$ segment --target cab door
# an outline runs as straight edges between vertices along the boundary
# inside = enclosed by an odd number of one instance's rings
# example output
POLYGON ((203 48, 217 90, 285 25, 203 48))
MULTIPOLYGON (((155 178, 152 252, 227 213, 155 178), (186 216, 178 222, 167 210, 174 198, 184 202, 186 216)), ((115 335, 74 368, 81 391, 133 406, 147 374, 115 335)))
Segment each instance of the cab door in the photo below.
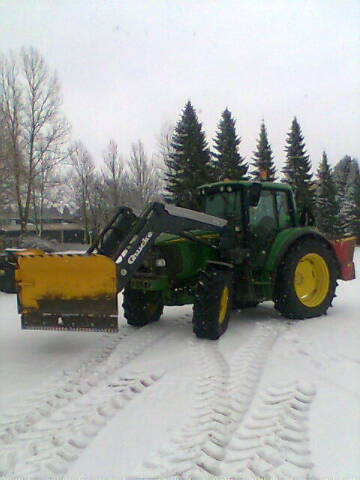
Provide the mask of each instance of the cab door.
POLYGON ((250 245, 250 252, 251 262, 254 268, 261 268, 265 263, 268 253, 279 230, 279 225, 276 204, 276 191, 263 189, 260 198, 258 205, 255 207, 249 206, 249 223, 250 245))

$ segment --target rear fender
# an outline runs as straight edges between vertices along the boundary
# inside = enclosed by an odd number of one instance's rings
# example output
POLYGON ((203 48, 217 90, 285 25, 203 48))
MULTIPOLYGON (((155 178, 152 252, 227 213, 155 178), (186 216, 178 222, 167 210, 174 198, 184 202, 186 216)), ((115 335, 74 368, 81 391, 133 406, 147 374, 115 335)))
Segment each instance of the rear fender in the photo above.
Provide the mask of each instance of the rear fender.
POLYGON ((281 262, 287 252, 294 244, 307 238, 316 238, 320 241, 326 243, 333 253, 337 266, 337 278, 342 278, 342 264, 337 254, 334 244, 330 241, 318 231, 310 227, 302 227, 300 228, 291 228, 279 233, 276 238, 271 249, 264 268, 264 277, 267 278, 271 276, 274 285, 276 278, 276 273, 281 262))

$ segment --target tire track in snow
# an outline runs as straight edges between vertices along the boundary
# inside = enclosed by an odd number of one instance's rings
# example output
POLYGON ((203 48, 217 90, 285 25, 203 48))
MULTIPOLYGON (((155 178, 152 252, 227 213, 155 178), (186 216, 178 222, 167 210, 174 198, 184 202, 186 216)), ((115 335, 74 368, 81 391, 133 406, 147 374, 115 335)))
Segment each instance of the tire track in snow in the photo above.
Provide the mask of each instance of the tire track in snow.
POLYGON ((66 370, 52 378, 49 385, 40 391, 31 393, 28 398, 24 400, 9 411, 2 413, 2 419, 0 422, 0 445, 10 443, 15 440, 18 435, 27 431, 34 425, 41 420, 50 416, 52 412, 64 406, 69 402, 87 392, 93 386, 94 382, 91 376, 96 375, 96 371, 100 372, 101 365, 105 363, 122 340, 135 332, 129 331, 125 325, 117 335, 108 342, 97 352, 91 354, 91 358, 84 360, 70 371, 66 370))
POLYGON ((309 439, 307 435, 310 407, 316 392, 313 385, 295 382, 291 384, 275 384, 269 387, 255 407, 252 412, 240 426, 229 445, 227 455, 222 470, 223 475, 236 475, 240 478, 253 479, 264 478, 262 479, 292 480, 296 479, 301 480, 312 478, 311 471, 313 466, 309 446, 309 439))
POLYGON ((261 324, 257 324, 255 331, 248 343, 235 354, 230 366, 219 350, 219 343, 200 340, 193 340, 190 344, 190 348, 196 367, 197 375, 195 380, 194 405, 188 424, 171 435, 169 442, 144 463, 142 475, 154 478, 162 478, 176 475, 188 479, 202 479, 207 474, 218 476, 221 472, 221 464, 225 457, 227 446, 238 424, 241 423, 253 400, 256 390, 267 356, 279 333, 280 329, 261 324))
MULTIPOLYGON (((11 425, 6 427, 0 439, 0 473, 30 475, 42 468, 45 458, 49 459, 49 453, 61 445, 69 443, 73 436, 68 440, 66 432, 86 428, 89 423, 97 422, 103 424, 102 418, 107 417, 106 408, 113 412, 118 407, 112 405, 113 399, 112 394, 108 404, 104 400, 109 393, 108 388, 119 387, 123 396, 131 397, 132 385, 128 393, 122 393, 124 379, 120 378, 119 385, 119 370, 148 347, 172 332, 172 326, 184 323, 179 320, 168 321, 170 328, 163 329, 157 324, 151 324, 139 330, 131 330, 131 334, 118 337, 111 350, 103 352, 99 354, 98 362, 94 362, 79 369, 73 377, 61 386, 60 396, 57 387, 40 406, 35 406, 32 412, 11 425), (47 405, 49 410, 40 410, 43 405, 47 405), (52 403, 54 397, 61 402, 52 403), (36 464, 37 469, 31 468, 36 464), (44 447, 44 437, 46 440, 44 447)), ((153 383, 154 378, 146 376, 144 382, 153 383)), ((141 379, 137 385, 140 392, 143 388, 141 379)), ((58 468, 49 468, 53 475, 58 468)), ((59 467, 58 475, 63 468, 59 467)), ((90 430, 95 431, 93 426, 90 430)))
POLYGON ((76 399, 71 408, 67 406, 59 412, 56 419, 50 419, 37 425, 33 431, 23 436, 22 440, 13 449, 5 451, 0 464, 0 474, 10 478, 21 478, 41 480, 47 480, 55 475, 64 475, 68 470, 72 462, 76 461, 92 440, 116 413, 137 395, 152 385, 161 378, 162 374, 156 373, 119 378, 114 375, 112 379, 120 383, 115 383, 96 388, 87 398, 76 399))
MULTIPOLYGON (((51 416, 54 412, 87 393, 98 384, 101 379, 113 371, 111 357, 118 348, 125 348, 128 353, 127 361, 131 361, 132 353, 127 346, 131 344, 135 356, 138 350, 137 345, 145 345, 156 340, 169 333, 168 329, 164 330, 159 324, 145 326, 141 329, 135 329, 126 325, 121 327, 121 331, 115 335, 111 335, 111 340, 96 353, 92 353, 90 359, 82 361, 77 367, 63 372, 50 381, 51 389, 45 387, 42 391, 33 393, 19 404, 7 412, 3 412, 0 424, 0 445, 12 443, 20 435, 32 429, 34 425, 45 418, 51 416)), ((179 320, 167 321, 171 325, 180 325, 184 323, 179 320)))

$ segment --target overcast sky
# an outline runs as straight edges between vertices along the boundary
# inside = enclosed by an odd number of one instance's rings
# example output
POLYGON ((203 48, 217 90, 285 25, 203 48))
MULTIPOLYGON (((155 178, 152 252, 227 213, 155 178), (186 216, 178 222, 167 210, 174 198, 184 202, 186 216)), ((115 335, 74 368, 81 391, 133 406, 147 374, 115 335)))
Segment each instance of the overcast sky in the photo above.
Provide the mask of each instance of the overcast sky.
POLYGON ((84 142, 97 161, 111 137, 115 139, 124 155, 128 153, 132 142, 142 139, 149 154, 158 150, 158 137, 164 125, 176 123, 186 101, 190 99, 196 108, 209 140, 213 137, 222 111, 228 107, 236 119, 238 135, 242 138, 239 152, 249 160, 255 147, 262 117, 265 121, 278 166, 283 164, 285 139, 293 117, 298 117, 314 167, 318 164, 322 151, 326 149, 331 165, 347 154, 360 159, 360 0, 46 0, 0 0, 0 50, 5 53, 23 46, 35 46, 44 57, 49 66, 57 71, 62 87, 63 109, 73 128, 73 137, 84 142))

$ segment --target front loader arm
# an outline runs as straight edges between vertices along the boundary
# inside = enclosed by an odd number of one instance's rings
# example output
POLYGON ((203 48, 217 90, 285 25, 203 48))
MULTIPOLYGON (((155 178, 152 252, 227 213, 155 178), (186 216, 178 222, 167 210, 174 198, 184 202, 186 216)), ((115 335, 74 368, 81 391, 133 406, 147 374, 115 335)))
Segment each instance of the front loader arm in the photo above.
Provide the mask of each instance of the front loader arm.
POLYGON ((153 246, 157 237, 162 233, 168 233, 186 236, 188 230, 201 229, 209 231, 221 231, 227 222, 223 219, 198 212, 153 202, 138 219, 129 208, 122 207, 106 227, 86 254, 47 254, 43 253, 19 255, 17 260, 18 266, 16 274, 18 289, 18 301, 19 311, 22 315, 22 329, 109 331, 117 331, 117 295, 127 284, 140 267, 147 253, 153 246))
POLYGON ((158 236, 162 233, 169 233, 187 237, 187 230, 203 229, 207 231, 221 231, 227 222, 226 220, 199 212, 160 203, 152 203, 137 222, 128 236, 121 244, 118 250, 113 257, 117 265, 118 277, 118 288, 120 292, 131 279, 141 265, 146 254, 153 246, 158 236))

